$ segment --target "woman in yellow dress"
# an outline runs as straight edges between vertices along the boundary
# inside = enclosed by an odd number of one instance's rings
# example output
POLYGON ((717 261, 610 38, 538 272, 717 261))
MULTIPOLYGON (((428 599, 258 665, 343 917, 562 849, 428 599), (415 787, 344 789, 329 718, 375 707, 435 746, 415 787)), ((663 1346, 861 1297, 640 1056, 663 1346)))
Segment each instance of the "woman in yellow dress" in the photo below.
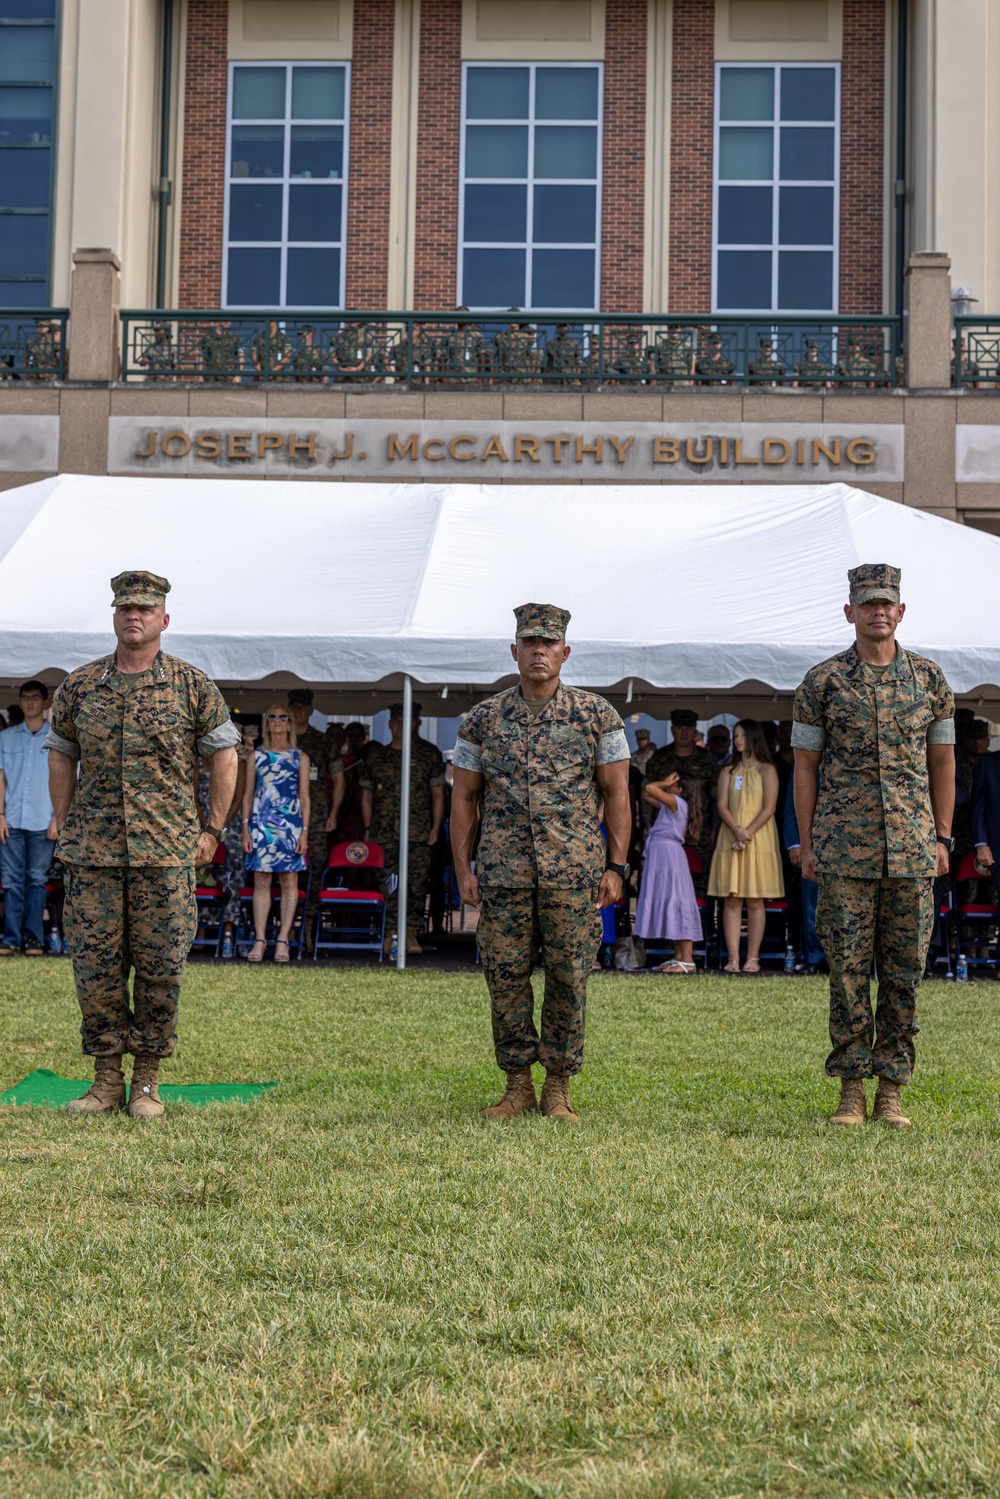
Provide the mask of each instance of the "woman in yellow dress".
POLYGON ((742 973, 760 973, 759 952, 765 926, 764 900, 784 897, 784 887, 775 814, 779 790, 778 775, 771 761, 760 723, 749 718, 736 723, 733 733, 734 753, 732 764, 723 768, 718 780, 717 803, 721 824, 710 869, 708 895, 723 899, 723 929, 728 957, 725 972, 741 973, 739 958, 742 908, 745 901, 747 913, 747 954, 742 973))

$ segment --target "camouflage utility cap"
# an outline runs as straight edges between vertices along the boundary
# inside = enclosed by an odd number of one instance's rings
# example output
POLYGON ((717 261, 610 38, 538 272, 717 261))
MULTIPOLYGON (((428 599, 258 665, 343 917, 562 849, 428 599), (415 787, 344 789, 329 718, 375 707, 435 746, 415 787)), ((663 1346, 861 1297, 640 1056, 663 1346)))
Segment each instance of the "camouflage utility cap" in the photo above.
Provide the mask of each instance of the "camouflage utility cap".
POLYGON ((672 710, 670 717, 670 722, 673 727, 696 727, 698 722, 697 714, 693 710, 681 708, 672 710))
POLYGON ((554 639, 564 639, 571 616, 569 611, 547 604, 528 603, 514 609, 517 624, 516 639, 539 637, 554 639))
MULTIPOLYGON (((398 719, 402 720, 404 717, 404 705, 401 701, 388 705, 388 714, 390 719, 398 719)), ((412 702, 412 716, 415 718, 420 717, 422 713, 422 703, 415 701, 412 702)))
POLYGON ((169 581, 164 578, 147 571, 126 571, 111 579, 111 585, 114 595, 113 608, 136 605, 153 607, 164 604, 171 587, 169 581))
POLYGON ((308 688, 290 689, 287 694, 287 701, 289 706, 295 705, 304 706, 312 706, 314 701, 314 694, 312 690, 308 688))
POLYGON ((862 564, 848 571, 851 604, 862 604, 878 600, 886 600, 893 604, 900 603, 900 585, 901 573, 899 569, 888 564, 862 564))

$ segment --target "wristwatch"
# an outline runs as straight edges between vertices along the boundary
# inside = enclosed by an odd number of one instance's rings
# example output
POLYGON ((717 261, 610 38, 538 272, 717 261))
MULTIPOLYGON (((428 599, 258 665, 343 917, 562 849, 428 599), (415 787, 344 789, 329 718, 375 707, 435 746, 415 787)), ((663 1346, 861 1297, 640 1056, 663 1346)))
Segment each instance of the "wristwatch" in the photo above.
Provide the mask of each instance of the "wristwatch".
POLYGON ((950 853, 954 851, 955 841, 954 836, 946 836, 938 834, 935 840, 946 847, 950 853))
POLYGON ((606 871, 611 871, 617 873, 624 885, 627 881, 631 872, 631 867, 628 862, 620 864, 609 861, 606 864, 606 871))
POLYGON ((221 843, 224 839, 225 835, 225 828, 216 828, 210 825, 206 825, 203 829, 203 831, 212 835, 215 839, 217 843, 221 843))

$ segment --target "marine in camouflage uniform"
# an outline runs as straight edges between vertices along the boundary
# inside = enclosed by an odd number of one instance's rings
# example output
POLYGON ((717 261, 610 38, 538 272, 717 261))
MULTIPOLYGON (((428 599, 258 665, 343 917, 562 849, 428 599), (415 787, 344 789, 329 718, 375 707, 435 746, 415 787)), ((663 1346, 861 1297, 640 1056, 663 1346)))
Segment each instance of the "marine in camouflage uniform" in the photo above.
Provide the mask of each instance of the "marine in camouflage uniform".
POLYGON ((706 339, 706 351, 697 359, 696 372, 703 383, 720 383, 728 381, 735 372, 735 366, 723 352, 721 335, 713 334, 706 339))
POLYGON ((787 375, 786 365, 774 355, 772 341, 764 339, 760 341, 758 358, 750 364, 749 372, 754 381, 758 383, 783 384, 787 375))
MULTIPOLYGON (((125 1102, 120 1056, 135 1053, 130 1112, 143 1115, 163 1112, 155 1091, 158 1061, 174 1051, 182 970, 197 924, 194 890, 196 854, 202 833, 194 795, 195 756, 234 750, 219 761, 215 804, 229 810, 236 778, 238 733, 218 688, 199 669, 159 651, 149 669, 123 674, 116 653, 71 672, 54 695, 47 744, 57 820, 64 818, 57 851, 66 868, 66 919, 82 1021, 83 1053, 95 1056, 95 1085, 75 1106, 87 1112, 104 1112, 125 1102), (80 767, 79 782, 66 773, 77 761, 80 767), (136 976, 130 1004, 128 978, 133 966, 136 976)), ((117 628, 126 641, 131 608, 162 609, 170 583, 147 572, 127 572, 113 579, 117 628)), ((223 833, 219 825, 205 830, 217 844, 223 833)))
MULTIPOLYGON (((912 1079, 917 1029, 916 992, 923 973, 933 919, 933 885, 940 843, 950 842, 951 798, 930 779, 943 767, 953 789, 954 699, 939 666, 896 645, 892 662, 874 667, 861 658, 857 644, 812 669, 796 691, 791 742, 796 752, 796 803, 804 867, 812 844, 819 887, 817 928, 830 968, 830 1050, 826 1073, 843 1081, 836 1123, 863 1123, 866 1113, 862 1079, 879 1077, 876 1117, 905 1126, 897 1090, 912 1079), (803 787, 822 767, 814 819, 803 801, 803 787), (879 978, 877 1013, 872 1016, 870 977, 874 958, 879 978)), ((851 611, 883 601, 893 608, 899 604, 899 570, 884 564, 866 564, 849 572, 851 611)))
MULTIPOLYGON (((527 380, 536 373, 538 357, 534 332, 527 322, 511 322, 506 330, 499 331, 494 338, 494 369, 497 375, 517 380, 527 380)), ((520 308, 509 308, 510 313, 520 313, 520 308)))
MULTIPOLYGON (((496 1061, 508 1080, 503 1100, 487 1116, 507 1119, 537 1107, 530 1069, 537 1060, 547 1071, 541 1109, 553 1117, 572 1120, 567 1082, 583 1065, 587 979, 603 932, 597 905, 618 899, 628 866, 609 864, 600 826, 599 805, 605 799, 611 857, 626 858, 629 836, 627 773, 629 752, 620 716, 604 698, 557 681, 554 693, 539 701, 523 696, 524 666, 520 684, 480 702, 462 720, 453 757, 452 846, 460 885, 473 881, 470 864, 476 811, 481 805, 481 834, 475 869, 481 912, 477 934, 490 994, 496 1061), (544 956, 545 980, 540 1032, 535 1027, 531 977, 540 947, 544 956), (601 772, 623 761, 620 779, 601 772)), ((552 661, 562 662, 568 612, 550 605, 527 604, 515 610, 518 643, 550 652, 552 661)))
MULTIPOLYGON (((489 371, 489 356, 486 340, 477 324, 471 323, 460 323, 442 342, 433 361, 441 370, 453 375, 463 375, 470 378, 478 378, 489 371)), ((467 306, 459 306, 456 311, 464 313, 470 311, 467 306)))
MULTIPOLYGON (((410 761, 410 809, 406 936, 407 952, 421 952, 417 931, 423 919, 426 893, 431 869, 431 843, 440 836, 443 819, 445 774, 443 756, 435 746, 417 736, 422 704, 413 703, 413 736, 410 761)), ((359 780, 362 791, 371 795, 373 809, 367 839, 383 848, 387 875, 400 873, 400 806, 402 775, 402 744, 397 748, 391 744, 374 746, 366 756, 359 780)), ((393 930, 398 930, 398 897, 396 891, 387 894, 386 942, 393 930)), ((397 703, 389 706, 390 727, 395 737, 401 737, 404 705, 397 703)))
POLYGON ((287 367, 287 378, 296 381, 321 382, 328 374, 326 354, 322 347, 316 344, 317 331, 315 325, 302 325, 298 331, 298 339, 293 347, 290 362, 287 367))
POLYGON ((622 345, 614 347, 614 357, 607 367, 607 376, 632 382, 641 382, 649 372, 649 356, 645 347, 642 330, 630 330, 625 335, 622 345))
POLYGON ((839 383, 846 388, 860 387, 865 388, 876 383, 876 379, 884 374, 880 365, 863 352, 862 345, 855 340, 849 340, 846 358, 838 363, 836 371, 839 383))
POLYGON ((287 371, 292 359, 293 350, 291 341, 281 329, 277 321, 271 320, 266 331, 262 331, 254 337, 251 346, 251 356, 254 369, 258 377, 276 383, 287 380, 287 371))
POLYGON ((660 378, 676 382, 689 381, 692 374, 693 360, 691 349, 685 341, 679 328, 671 328, 668 332, 666 340, 657 342, 653 354, 654 372, 660 378))
POLYGON ((824 383, 829 384, 832 371, 830 365, 820 358, 819 345, 816 341, 810 341, 806 343, 805 357, 795 366, 796 384, 824 383))
POLYGON ((37 326, 36 337, 26 343, 28 375, 30 379, 47 380, 57 378, 59 374, 61 342, 61 324, 40 321, 37 326))
MULTIPOLYGON (((718 826, 716 797, 720 767, 714 756, 706 749, 694 745, 689 754, 681 754, 676 741, 652 753, 643 767, 644 785, 661 781, 675 773, 697 784, 700 789, 702 801, 701 836, 697 843, 685 838, 686 846, 697 849, 701 857, 702 873, 693 877, 698 895, 704 897, 710 860, 714 829, 718 826)), ((689 731, 697 728, 697 715, 691 709, 676 709, 671 712, 670 721, 676 737, 677 730, 689 731)), ((644 814, 654 818, 657 810, 644 803, 644 814)))
MULTIPOLYGON (((319 895, 328 860, 331 818, 335 818, 344 795, 344 765, 330 738, 324 733, 310 726, 308 722, 315 696, 310 688, 299 688, 288 691, 287 702, 296 728, 297 748, 309 756, 310 816, 308 828, 308 898, 306 908, 306 948, 310 947, 319 907, 319 895), (303 719, 303 727, 299 727, 298 719, 303 719), (333 782, 331 800, 330 777, 333 782)), ((299 882, 304 884, 307 878, 304 873, 299 882)))
POLYGON ((206 380, 228 380, 239 384, 245 363, 245 352, 240 335, 232 330, 227 322, 220 326, 208 328, 198 341, 198 354, 206 380))
POLYGON ((556 337, 548 342, 545 347, 545 369, 551 375, 558 375, 564 378, 568 384, 578 380, 582 371, 583 358, 580 342, 576 339, 569 336, 569 324, 559 324, 556 330, 556 337))

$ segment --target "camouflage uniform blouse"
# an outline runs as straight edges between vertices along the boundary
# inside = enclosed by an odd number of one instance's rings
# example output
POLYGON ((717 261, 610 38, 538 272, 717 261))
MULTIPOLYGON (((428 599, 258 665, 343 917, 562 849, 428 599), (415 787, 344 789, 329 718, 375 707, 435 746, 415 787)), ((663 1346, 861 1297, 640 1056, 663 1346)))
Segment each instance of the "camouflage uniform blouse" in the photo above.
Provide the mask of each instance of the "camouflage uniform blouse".
POLYGON ((630 758, 622 721, 615 709, 598 694, 560 684, 555 695, 536 717, 524 703, 516 686, 476 704, 460 723, 453 765, 485 776, 481 833, 476 872, 482 886, 588 889, 598 881, 605 866, 605 848, 598 820, 599 791, 595 768, 630 758))
POLYGON ((206 756, 241 742, 218 687, 196 667, 160 652, 151 668, 129 684, 117 669, 115 654, 72 671, 55 692, 46 746, 82 763, 80 780, 58 844, 59 857, 72 866, 192 867, 201 830, 194 797, 192 774, 196 752, 206 756))
POLYGON ((854 646, 811 669, 797 691, 793 711, 792 747, 822 753, 822 782, 813 824, 818 872, 864 879, 932 877, 935 873, 936 839, 930 800, 926 745, 955 743, 953 694, 939 666, 898 646, 895 660, 882 675, 865 665, 854 646))
MULTIPOLYGON (((402 780, 402 752, 389 745, 374 746, 363 763, 359 778, 359 785, 374 792, 372 823, 369 831, 371 840, 383 847, 394 847, 400 842, 400 804, 402 780)), ((444 785, 446 781, 443 758, 436 746, 421 738, 414 738, 412 745, 410 768, 410 842, 426 842, 431 830, 433 817, 431 792, 434 787, 444 785)))

